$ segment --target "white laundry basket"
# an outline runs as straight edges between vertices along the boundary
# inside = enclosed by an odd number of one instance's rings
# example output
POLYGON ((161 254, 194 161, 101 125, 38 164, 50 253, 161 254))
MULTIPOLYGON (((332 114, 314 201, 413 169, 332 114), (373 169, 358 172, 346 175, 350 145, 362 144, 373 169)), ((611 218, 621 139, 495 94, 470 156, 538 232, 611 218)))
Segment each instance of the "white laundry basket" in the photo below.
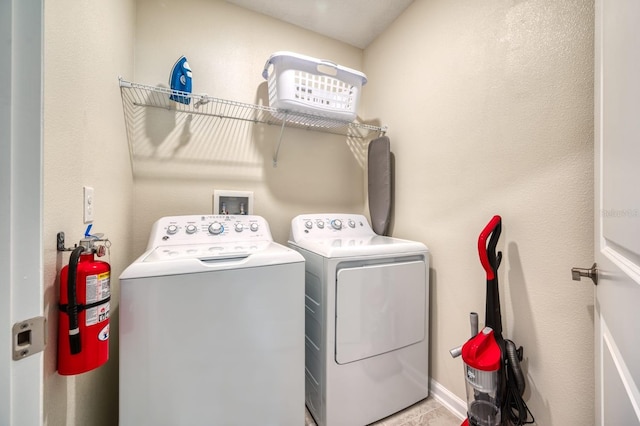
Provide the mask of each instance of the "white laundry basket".
POLYGON ((328 61, 290 52, 283 52, 273 53, 266 62, 262 75, 268 81, 269 103, 271 107, 281 110, 310 114, 343 121, 353 121, 356 117, 356 113, 362 86, 368 81, 364 73, 328 61))

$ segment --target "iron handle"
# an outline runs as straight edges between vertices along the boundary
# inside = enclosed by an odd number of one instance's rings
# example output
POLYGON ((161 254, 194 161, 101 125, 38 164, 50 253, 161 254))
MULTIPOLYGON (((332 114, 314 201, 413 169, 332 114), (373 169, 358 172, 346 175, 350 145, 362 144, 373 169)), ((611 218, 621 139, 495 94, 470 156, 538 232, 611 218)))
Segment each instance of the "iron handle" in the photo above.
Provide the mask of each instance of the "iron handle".
POLYGON ((588 277, 593 281, 594 285, 598 285, 598 271, 596 267, 596 263, 594 263, 590 269, 580 268, 575 267, 571 269, 572 275, 572 279, 575 281, 580 281, 582 277, 588 277))

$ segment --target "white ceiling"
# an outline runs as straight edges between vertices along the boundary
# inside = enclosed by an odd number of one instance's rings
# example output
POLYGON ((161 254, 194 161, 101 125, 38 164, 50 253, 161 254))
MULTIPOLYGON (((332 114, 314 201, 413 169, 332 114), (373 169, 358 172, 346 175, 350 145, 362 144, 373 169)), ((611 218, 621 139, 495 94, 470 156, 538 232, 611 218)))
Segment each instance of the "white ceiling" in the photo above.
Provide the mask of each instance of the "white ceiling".
POLYGON ((355 46, 362 49, 366 47, 396 19, 414 0, 225 0, 228 2, 253 11, 264 14, 355 46))

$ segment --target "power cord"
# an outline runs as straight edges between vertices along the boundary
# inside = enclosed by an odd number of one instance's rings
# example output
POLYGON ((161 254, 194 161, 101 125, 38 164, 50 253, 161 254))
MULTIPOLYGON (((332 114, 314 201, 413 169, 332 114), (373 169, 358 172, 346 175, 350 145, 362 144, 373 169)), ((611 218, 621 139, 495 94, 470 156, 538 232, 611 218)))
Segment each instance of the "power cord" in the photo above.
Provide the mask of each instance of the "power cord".
POLYGON ((525 387, 525 383, 523 374, 519 364, 523 357, 523 347, 516 349, 515 343, 510 340, 505 340, 505 346, 507 354, 506 371, 507 369, 507 391, 505 405, 506 414, 511 424, 518 426, 535 423, 535 419, 522 397, 525 387))

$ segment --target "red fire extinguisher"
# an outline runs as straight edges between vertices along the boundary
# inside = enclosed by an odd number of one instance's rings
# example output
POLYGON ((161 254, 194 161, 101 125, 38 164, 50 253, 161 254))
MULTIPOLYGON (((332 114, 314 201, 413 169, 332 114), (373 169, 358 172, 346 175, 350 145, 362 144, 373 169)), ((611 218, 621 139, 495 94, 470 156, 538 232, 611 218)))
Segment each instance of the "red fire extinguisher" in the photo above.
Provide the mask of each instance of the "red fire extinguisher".
POLYGON ((108 360, 109 354, 110 271, 110 265, 106 262, 95 259, 95 255, 102 256, 106 249, 105 245, 96 245, 97 242, 109 242, 100 235, 88 235, 89 227, 84 239, 72 251, 68 265, 64 266, 60 275, 59 324, 58 345, 58 372, 62 375, 72 375, 84 373, 101 366, 108 360))

